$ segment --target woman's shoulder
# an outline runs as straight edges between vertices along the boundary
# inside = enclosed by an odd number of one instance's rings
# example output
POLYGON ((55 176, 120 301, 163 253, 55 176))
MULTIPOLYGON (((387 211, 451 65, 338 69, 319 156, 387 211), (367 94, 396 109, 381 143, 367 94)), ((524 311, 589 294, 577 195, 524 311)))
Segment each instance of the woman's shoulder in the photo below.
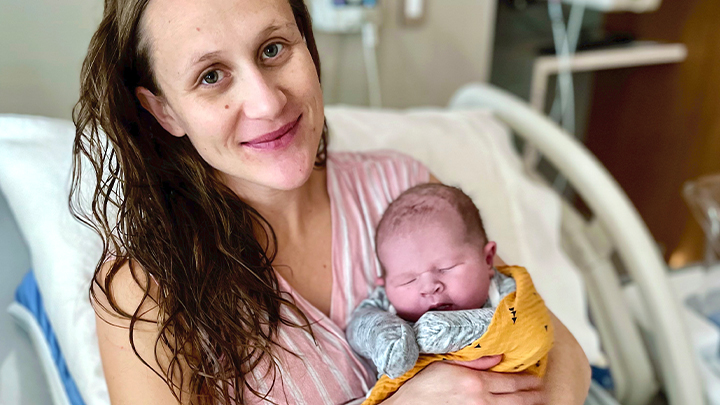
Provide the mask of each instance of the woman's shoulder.
MULTIPOLYGON (((112 403, 154 404, 178 404, 177 399, 168 387, 167 377, 162 377, 171 363, 171 350, 164 346, 159 346, 159 323, 161 319, 157 304, 158 289, 156 284, 138 264, 127 261, 121 262, 110 260, 104 263, 93 284, 96 314, 96 329, 103 366, 103 370, 108 387, 108 392, 112 403), (136 322, 131 322, 126 314, 135 315, 136 322), (106 290, 101 292, 100 286, 106 290)), ((178 373, 173 373, 174 385, 182 384, 182 404, 191 403, 188 379, 177 379, 190 371, 183 360, 178 360, 175 366, 178 373)))
POLYGON ((129 260, 118 261, 116 258, 105 261, 95 278, 92 287, 93 303, 97 316, 103 319, 108 315, 123 324, 129 324, 129 320, 123 315, 138 313, 144 314, 142 319, 152 322, 157 320, 159 314, 157 304, 159 291, 158 286, 154 279, 144 271, 140 265, 129 260))

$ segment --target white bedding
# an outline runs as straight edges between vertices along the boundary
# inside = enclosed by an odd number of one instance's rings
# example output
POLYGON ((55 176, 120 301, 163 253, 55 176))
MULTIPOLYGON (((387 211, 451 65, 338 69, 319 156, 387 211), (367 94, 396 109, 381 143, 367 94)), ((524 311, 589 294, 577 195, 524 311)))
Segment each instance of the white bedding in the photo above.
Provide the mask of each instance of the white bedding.
POLYGON ((7 204, 5 197, 0 192, 0 281, 0 339, 0 405, 28 405, 49 404, 51 400, 42 367, 27 333, 19 327, 5 308, 13 302, 15 288, 30 266, 29 253, 7 204))
MULTIPOLYGON (((438 178, 448 183, 461 185, 480 207, 490 236, 498 242, 500 255, 506 262, 526 265, 549 307, 575 335, 591 361, 600 361, 599 339, 588 320, 584 290, 578 273, 559 248, 560 203, 552 192, 528 181, 521 173, 520 162, 512 152, 508 132, 489 113, 482 111, 450 112, 446 110, 418 110, 407 112, 372 111, 352 108, 328 107, 326 113, 331 130, 331 149, 360 149, 393 148, 409 154, 426 163, 438 178)), ((109 403, 95 336, 94 315, 87 298, 88 281, 100 252, 97 236, 71 218, 67 208, 67 198, 71 144, 75 130, 70 122, 36 117, 0 115, 0 187, 5 194, 31 251, 33 266, 49 317, 70 370, 87 405, 109 403)))

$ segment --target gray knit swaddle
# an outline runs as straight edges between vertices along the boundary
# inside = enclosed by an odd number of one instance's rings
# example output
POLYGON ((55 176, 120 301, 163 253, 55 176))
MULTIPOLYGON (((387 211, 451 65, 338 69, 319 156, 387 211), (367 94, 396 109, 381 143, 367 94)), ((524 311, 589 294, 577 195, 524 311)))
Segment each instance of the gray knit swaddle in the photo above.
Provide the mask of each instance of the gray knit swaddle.
POLYGON ((516 290, 515 280, 496 271, 490 285, 490 297, 483 308, 455 311, 430 311, 423 314, 414 325, 398 317, 388 299, 384 287, 378 287, 354 311, 346 329, 346 337, 352 348, 362 356, 373 361, 379 376, 386 374, 391 378, 397 378, 414 367, 420 353, 447 353, 457 351, 470 344, 484 334, 491 321, 498 303, 509 293, 516 290))

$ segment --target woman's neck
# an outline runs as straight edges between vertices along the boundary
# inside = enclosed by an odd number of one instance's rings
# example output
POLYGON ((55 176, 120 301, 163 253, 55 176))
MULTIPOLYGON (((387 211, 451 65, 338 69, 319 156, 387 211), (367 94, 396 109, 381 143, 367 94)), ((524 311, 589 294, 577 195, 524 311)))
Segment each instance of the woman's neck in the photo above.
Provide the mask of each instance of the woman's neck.
POLYGON ((294 190, 273 190, 257 187, 250 188, 238 187, 231 187, 243 200, 259 212, 272 226, 279 240, 301 238, 308 232, 316 215, 321 215, 329 205, 329 198, 327 190, 326 168, 314 169, 304 185, 294 190))

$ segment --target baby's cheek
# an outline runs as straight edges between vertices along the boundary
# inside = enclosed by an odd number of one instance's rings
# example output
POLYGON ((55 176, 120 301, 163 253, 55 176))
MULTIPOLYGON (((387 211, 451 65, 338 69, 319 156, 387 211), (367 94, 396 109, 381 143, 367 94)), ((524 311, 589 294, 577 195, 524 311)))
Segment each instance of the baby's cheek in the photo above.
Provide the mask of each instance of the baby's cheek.
POLYGON ((399 292, 396 294, 392 294, 388 291, 388 298, 390 302, 396 310, 398 316, 405 320, 413 322, 417 320, 421 314, 418 314, 419 310, 417 303, 405 294, 399 292))
POLYGON ((455 304, 461 307, 461 309, 473 309, 480 308, 484 305, 488 298, 488 291, 489 285, 473 285, 466 281, 464 282, 455 284, 453 294, 452 294, 455 298, 455 304))

